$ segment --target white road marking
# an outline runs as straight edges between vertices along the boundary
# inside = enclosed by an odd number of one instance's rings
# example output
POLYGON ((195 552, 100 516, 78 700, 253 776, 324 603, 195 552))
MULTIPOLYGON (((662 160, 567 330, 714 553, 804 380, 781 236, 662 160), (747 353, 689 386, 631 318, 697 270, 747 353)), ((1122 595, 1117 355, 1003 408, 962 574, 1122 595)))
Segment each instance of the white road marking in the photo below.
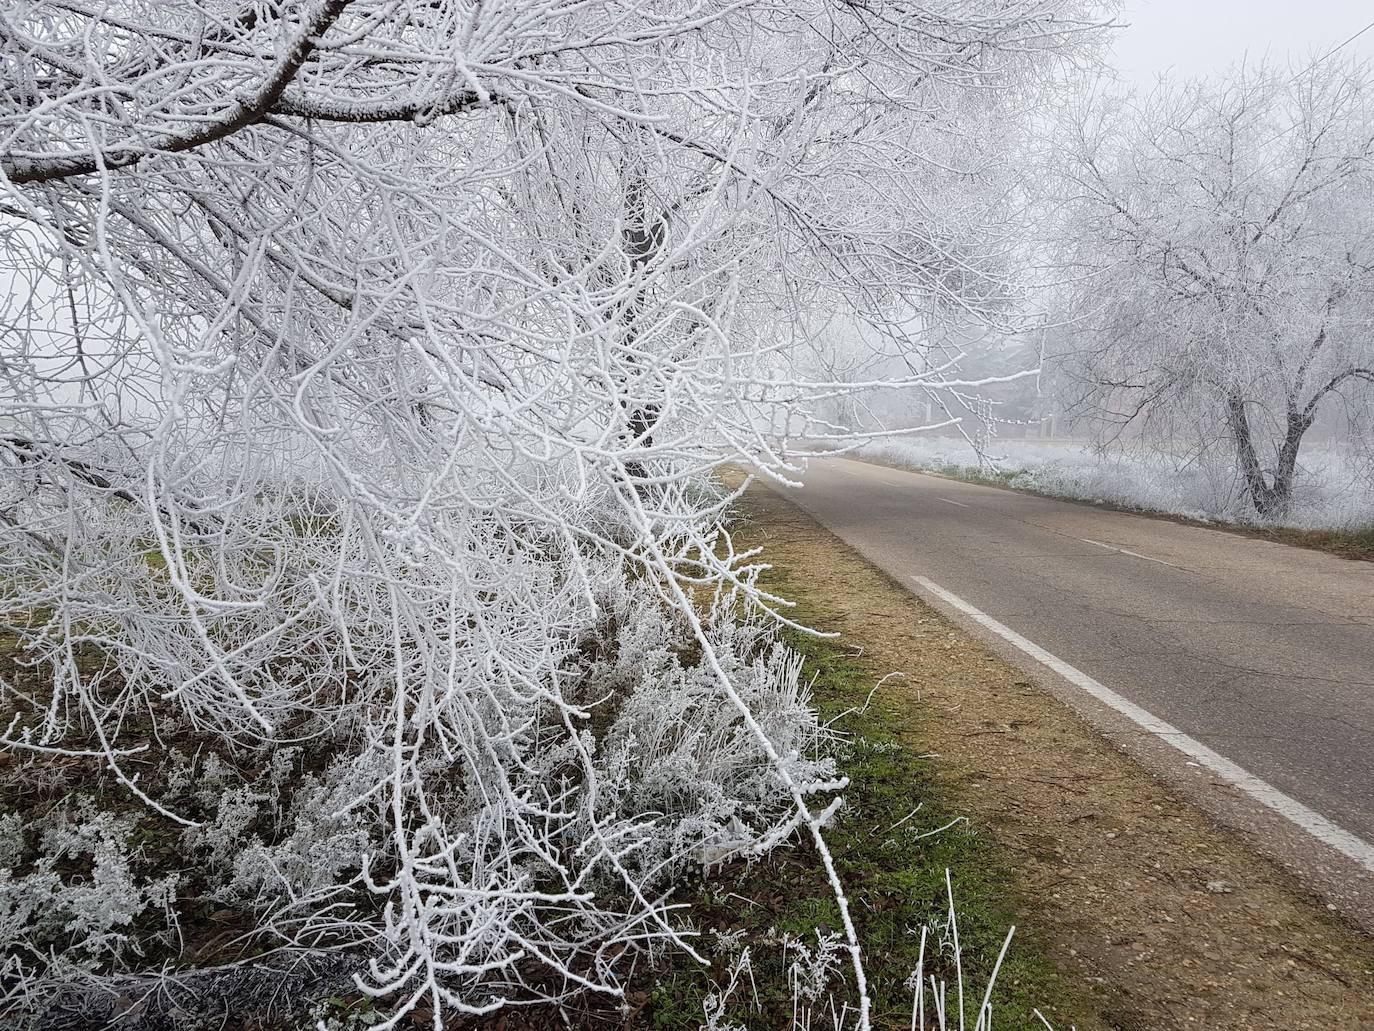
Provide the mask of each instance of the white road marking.
POLYGON ((963 508, 970 508, 973 507, 967 504, 942 497, 937 497, 938 500, 948 504, 963 508))
POLYGON ((1240 791, 1369 871, 1374 873, 1374 846, 1334 823, 1170 724, 1131 702, 1075 667, 1060 659, 930 580, 917 576, 914 581, 931 594, 968 616, 1040 663, 1163 741, 1240 791))
POLYGON ((1168 562, 1148 556, 1090 539, 1077 538, 1082 542, 1121 554, 1177 569, 1183 568, 1168 562))

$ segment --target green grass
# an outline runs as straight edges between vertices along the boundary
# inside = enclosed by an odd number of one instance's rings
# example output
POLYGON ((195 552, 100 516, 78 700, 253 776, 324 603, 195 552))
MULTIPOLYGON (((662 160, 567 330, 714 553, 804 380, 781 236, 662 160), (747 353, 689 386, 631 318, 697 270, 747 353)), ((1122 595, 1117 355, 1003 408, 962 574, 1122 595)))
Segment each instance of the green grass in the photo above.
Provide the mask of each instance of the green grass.
MULTIPOLYGON (((953 985, 956 970, 949 950, 938 945, 947 921, 946 869, 953 879, 964 970, 970 975, 969 1027, 1016 910, 1007 861, 987 835, 963 821, 937 835, 927 833, 956 819, 961 811, 957 794, 938 779, 933 763, 920 754, 918 713, 902 700, 877 693, 865 711, 839 715, 862 705, 876 682, 874 673, 832 641, 795 635, 790 642, 804 654, 819 711, 848 737, 839 759, 850 780, 848 810, 826 833, 862 939, 877 1027, 907 1028, 910 1021, 911 993, 904 983, 917 965, 922 926, 932 927, 925 969, 953 985)), ((727 870, 707 880, 692 901, 701 930, 745 931, 763 1012, 737 1006, 731 1016, 750 1027, 787 1028, 792 1004, 778 939, 780 931, 815 942, 815 928, 840 930, 838 911, 812 848, 799 843, 748 869, 727 870)), ((1029 935, 1018 932, 1001 972, 994 998, 995 1026, 1000 1029, 1043 1028, 1033 1012, 1038 1006, 1057 1027, 1069 1027, 1077 1015, 1072 993, 1029 935)), ((711 976, 724 980, 723 959, 711 973, 683 960, 660 972, 639 1026, 674 1031, 701 1027, 703 998, 711 989, 711 976)), ((784 584, 777 575, 769 587, 803 599, 806 585, 784 584)), ((799 619, 809 618, 803 603, 799 619)))

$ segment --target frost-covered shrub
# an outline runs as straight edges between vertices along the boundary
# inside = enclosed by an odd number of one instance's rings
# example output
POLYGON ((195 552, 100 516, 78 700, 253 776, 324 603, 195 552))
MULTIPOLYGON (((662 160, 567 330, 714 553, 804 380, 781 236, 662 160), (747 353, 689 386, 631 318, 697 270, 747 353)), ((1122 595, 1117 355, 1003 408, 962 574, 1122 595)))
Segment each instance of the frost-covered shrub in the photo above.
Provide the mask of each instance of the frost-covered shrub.
POLYGON ((270 845, 257 838, 241 843, 232 867, 232 876, 216 895, 227 902, 256 902, 257 906, 314 896, 352 881, 377 837, 373 810, 352 804, 377 777, 376 753, 368 753, 361 761, 355 756, 335 757, 322 775, 307 774, 292 787, 288 809, 278 824, 280 834, 270 845))
POLYGON ((222 875, 233 868, 244 844, 250 840, 250 831, 258 821, 260 807, 272 797, 244 787, 228 788, 221 794, 213 808, 213 819, 189 829, 183 837, 188 852, 212 875, 222 875))
MULTIPOLYGON (((167 929, 176 924, 194 940, 206 909, 278 945, 368 948, 381 959, 376 979, 424 949, 444 990, 478 994, 491 972, 467 961, 471 924, 493 924, 530 941, 557 925, 560 948, 610 966, 615 956, 598 959, 607 936, 623 935, 625 949, 641 937, 654 948, 670 929, 665 893, 683 868, 765 853, 800 825, 791 787, 809 795, 839 786, 828 737, 810 706, 797 655, 782 643, 770 620, 736 590, 714 591, 701 609, 701 635, 642 578, 604 577, 595 604, 554 653, 567 709, 539 695, 497 707, 485 693, 457 698, 447 676, 434 683, 460 718, 501 722, 519 714, 519 725, 494 752, 474 752, 446 717, 399 752, 393 740, 310 735, 302 744, 235 746, 185 725, 139 785, 158 809, 116 817, 123 792, 116 780, 72 815, 63 808, 36 832, 14 834, 4 855, 36 857, 22 875, 9 874, 0 893, 6 941, 33 953, 22 986, 34 1001, 76 970, 91 978, 117 973, 120 959, 150 945, 169 959, 167 929), (84 856, 92 877, 63 881, 57 867, 71 856, 84 856), (156 865, 125 845, 135 835, 159 843, 156 865), (770 761, 740 710, 746 707, 780 759, 770 761), (650 922, 633 915, 653 892, 650 922), (708 648, 720 672, 703 661, 708 648), (422 907, 420 924, 406 905, 422 907)), ((518 986, 529 964, 501 950, 499 938, 487 956, 518 986)), ((380 707, 396 703, 384 693, 371 698, 380 707)), ((22 779, 11 779, 6 790, 23 793, 22 779)))
MULTIPOLYGON (((670 860, 690 855, 710 864, 740 853, 766 850, 794 825, 778 769, 768 762, 722 691, 714 673, 690 657, 693 642, 679 619, 669 623, 661 610, 640 604, 632 591, 623 590, 613 608, 616 641, 614 665, 592 664, 587 678, 591 686, 628 682, 628 690, 600 744, 599 778, 615 793, 602 792, 605 810, 659 815, 671 831, 638 857, 640 863, 661 874, 671 872, 670 860)), ((799 680, 801 661, 760 618, 737 618, 733 594, 718 595, 706 621, 708 640, 742 700, 750 707, 798 784, 825 786, 836 781, 835 765, 826 753, 827 740, 799 680)))
MULTIPOLYGON (((60 956, 64 963, 85 966, 114 964, 139 953, 143 944, 167 930, 166 918, 180 878, 175 872, 154 878, 140 876, 133 870, 139 856, 129 842, 137 817, 99 811, 85 798, 54 812, 32 826, 27 849, 23 836, 6 848, 8 862, 0 870, 0 946, 7 955, 20 957, 24 977, 31 976, 51 956, 60 956), (145 916, 151 918, 152 930, 135 926, 145 916), (32 852, 32 863, 25 864, 21 858, 32 852)), ((7 829, 18 829, 20 817, 10 812, 2 818, 7 829)))
POLYGON ((0 813, 0 869, 13 870, 21 861, 25 853, 25 821, 17 812, 0 813))

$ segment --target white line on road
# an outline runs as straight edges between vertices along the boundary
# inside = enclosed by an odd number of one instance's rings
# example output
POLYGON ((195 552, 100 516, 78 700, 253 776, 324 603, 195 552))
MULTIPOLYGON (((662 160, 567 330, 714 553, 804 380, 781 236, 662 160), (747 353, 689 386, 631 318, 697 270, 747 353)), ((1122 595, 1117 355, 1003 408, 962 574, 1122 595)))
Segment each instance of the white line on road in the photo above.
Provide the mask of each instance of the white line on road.
POLYGON ((1084 538, 1077 538, 1082 542, 1121 554, 1177 569, 1183 568, 1171 563, 1101 542, 1084 538))
POLYGON ((971 618, 1037 661, 1190 758, 1245 794, 1369 871, 1374 873, 1374 846, 1341 827, 1237 765, 1172 725, 1131 702, 1075 667, 1060 659, 930 580, 919 576, 912 579, 925 590, 971 618))
POLYGON ((967 504, 942 497, 937 497, 938 500, 948 504, 963 508, 969 508, 973 506, 967 504))

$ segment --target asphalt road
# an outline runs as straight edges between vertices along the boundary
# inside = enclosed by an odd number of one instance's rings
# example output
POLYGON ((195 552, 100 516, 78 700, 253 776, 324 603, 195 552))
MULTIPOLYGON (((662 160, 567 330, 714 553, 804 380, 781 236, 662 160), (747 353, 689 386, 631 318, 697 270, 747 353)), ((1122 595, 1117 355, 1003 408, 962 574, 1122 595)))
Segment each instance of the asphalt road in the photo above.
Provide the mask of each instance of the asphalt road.
POLYGON ((803 487, 788 496, 894 578, 918 594, 917 576, 929 580, 1358 837, 1374 843, 1374 565, 1207 529, 840 459, 814 462, 803 487))

